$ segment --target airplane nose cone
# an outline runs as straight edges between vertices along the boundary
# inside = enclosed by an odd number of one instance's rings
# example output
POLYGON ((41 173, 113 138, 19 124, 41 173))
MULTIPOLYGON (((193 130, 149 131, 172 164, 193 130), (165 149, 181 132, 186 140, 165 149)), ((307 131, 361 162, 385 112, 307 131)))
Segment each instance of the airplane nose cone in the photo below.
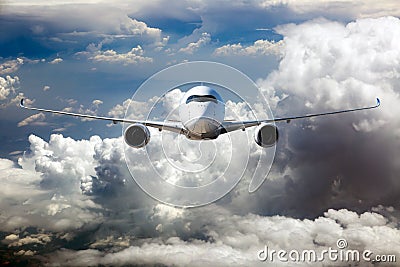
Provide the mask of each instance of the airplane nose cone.
POLYGON ((199 134, 203 134, 210 133, 214 132, 218 130, 220 126, 218 122, 210 118, 206 118, 201 117, 197 118, 194 118, 186 122, 184 125, 189 131, 199 134))

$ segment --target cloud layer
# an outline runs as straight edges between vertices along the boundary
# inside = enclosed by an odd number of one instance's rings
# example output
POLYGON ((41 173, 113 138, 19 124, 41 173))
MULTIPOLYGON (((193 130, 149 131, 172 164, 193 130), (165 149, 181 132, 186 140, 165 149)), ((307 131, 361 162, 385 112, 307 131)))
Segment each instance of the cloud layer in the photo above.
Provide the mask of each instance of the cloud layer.
MULTIPOLYGON (((92 234, 92 249, 80 251, 62 250, 46 255, 48 261, 55 265, 80 266, 143 264, 159 264, 183 266, 204 266, 204 261, 197 261, 203 258, 215 266, 225 266, 229 264, 233 266, 264 265, 257 258, 258 251, 266 245, 273 249, 299 250, 306 249, 314 249, 319 252, 329 247, 336 248, 337 238, 345 238, 352 249, 364 250, 369 249, 376 254, 397 254, 399 236, 397 211, 393 208, 375 207, 373 212, 356 213, 345 209, 339 210, 329 210, 313 220, 293 218, 286 216, 237 215, 233 206, 223 202, 202 208, 183 210, 155 203, 130 180, 129 174, 124 166, 121 139, 101 139, 97 137, 78 141, 58 135, 52 135, 48 143, 35 136, 30 136, 31 148, 29 153, 19 160, 19 168, 8 160, 1 160, 1 176, 5 194, 1 197, 2 210, 7 212, 2 214, 1 229, 13 233, 6 236, 2 242, 10 248, 17 248, 17 254, 26 256, 42 252, 29 249, 31 244, 38 244, 42 246, 51 246, 52 242, 73 239, 77 231, 91 231, 97 224, 97 229, 92 234), (42 228, 41 234, 23 232, 27 226, 42 228), (204 213, 213 213, 212 217, 204 216, 204 213), (136 236, 147 236, 143 240, 136 236)), ((231 196, 233 203, 244 192, 247 187, 242 186, 231 196)))
MULTIPOLYGON (((212 207, 213 216, 207 219, 195 210, 185 211, 174 219, 170 219, 158 228, 168 230, 180 226, 183 232, 177 236, 147 240, 140 245, 134 245, 116 252, 107 253, 92 249, 76 252, 68 250, 59 252, 51 256, 51 261, 69 266, 95 266, 100 264, 107 265, 147 264, 151 265, 158 264, 184 266, 202 266, 206 265, 219 266, 264 266, 271 261, 263 262, 258 260, 257 253, 266 246, 272 249, 279 250, 283 249, 289 251, 295 249, 299 251, 313 249, 319 253, 324 249, 337 249, 336 241, 340 238, 345 238, 351 249, 363 251, 367 249, 374 251, 374 255, 386 253, 396 256, 400 248, 397 241, 400 237, 400 231, 394 227, 396 222, 388 222, 381 214, 367 212, 360 215, 344 209, 340 210, 328 210, 324 215, 313 220, 299 220, 280 216, 266 217, 251 214, 244 216, 232 215, 224 209, 212 207), (185 232, 193 234, 189 241, 185 237, 185 232), (198 228, 205 224, 205 229, 198 228)), ((274 261, 274 266, 287 266, 287 262, 274 261)), ((342 266, 343 262, 333 262, 331 266, 342 266)), ((315 266, 322 266, 322 263, 310 262, 315 266)), ((300 266, 305 266, 309 263, 300 263, 300 266)), ((371 263, 363 262, 363 266, 371 263)))

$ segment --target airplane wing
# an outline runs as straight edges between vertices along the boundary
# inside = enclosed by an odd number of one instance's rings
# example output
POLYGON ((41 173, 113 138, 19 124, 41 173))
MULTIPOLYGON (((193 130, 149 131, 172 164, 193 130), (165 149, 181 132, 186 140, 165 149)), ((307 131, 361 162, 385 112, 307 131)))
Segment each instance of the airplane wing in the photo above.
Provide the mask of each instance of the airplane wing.
POLYGON ((185 130, 180 122, 176 121, 166 121, 162 122, 154 121, 149 121, 133 120, 117 118, 99 116, 83 114, 69 112, 61 111, 46 109, 32 107, 28 107, 24 105, 24 99, 21 99, 20 103, 20 107, 27 109, 32 110, 51 113, 56 114, 66 115, 84 118, 95 119, 109 121, 113 122, 115 124, 119 122, 128 123, 138 123, 161 130, 166 130, 178 133, 184 133, 185 130))
POLYGON ((380 99, 376 97, 376 104, 373 106, 364 107, 337 111, 322 113, 304 115, 300 116, 296 116, 280 118, 268 119, 264 120, 242 121, 224 121, 223 126, 225 128, 226 132, 229 132, 241 129, 243 130, 246 128, 260 125, 262 123, 267 123, 285 121, 289 123, 291 120, 298 119, 315 117, 320 116, 330 115, 344 113, 351 112, 376 108, 380 106, 380 99))

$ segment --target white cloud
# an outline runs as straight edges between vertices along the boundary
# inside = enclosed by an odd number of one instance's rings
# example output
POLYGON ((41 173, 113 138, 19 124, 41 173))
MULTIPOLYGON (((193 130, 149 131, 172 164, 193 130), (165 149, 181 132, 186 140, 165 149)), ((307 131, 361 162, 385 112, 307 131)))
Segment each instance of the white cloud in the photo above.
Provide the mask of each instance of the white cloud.
POLYGON ((381 119, 379 120, 374 119, 370 120, 364 119, 357 123, 358 124, 354 123, 352 124, 355 130, 358 131, 369 132, 378 130, 387 123, 387 122, 381 119))
POLYGON ((19 238, 17 235, 17 237, 13 242, 8 245, 8 247, 21 246, 34 243, 39 244, 45 244, 51 241, 51 236, 44 234, 32 234, 34 235, 27 236, 23 238, 19 238))
POLYGON ((211 35, 209 33, 203 32, 200 37, 196 42, 192 42, 187 45, 186 47, 179 49, 179 52, 187 53, 188 54, 192 54, 209 43, 210 43, 211 39, 211 35))
MULTIPOLYGON (((30 136, 31 152, 25 154, 18 162, 21 167, 17 166, 12 162, 4 159, 0 159, 0 175, 3 189, 0 198, 2 214, 0 218, 0 230, 5 231, 13 231, 31 226, 51 231, 66 231, 83 227, 92 223, 96 224, 102 221, 102 216, 97 212, 101 207, 93 202, 90 198, 82 193, 85 188, 83 183, 91 174, 95 176, 93 153, 96 142, 102 141, 97 136, 85 141, 76 141, 53 134, 49 143, 35 136, 30 136)), ((32 236, 15 241, 8 238, 16 246, 20 246, 31 241, 41 243, 50 241, 42 236, 32 236)))
MULTIPOLYGON (((126 99, 122 104, 118 104, 112 108, 111 109, 107 114, 111 117, 120 118, 124 118, 126 113, 129 107, 129 113, 127 118, 135 120, 145 120, 149 114, 151 110, 151 109, 158 99, 159 97, 156 96, 145 102, 143 101, 138 101, 130 99, 126 99)), ((164 102, 162 103, 166 103, 168 102, 164 102)))
POLYGON ((275 41, 261 40, 256 40, 253 45, 247 46, 242 46, 240 43, 236 44, 228 44, 221 47, 215 49, 214 55, 221 56, 228 56, 233 55, 248 56, 267 55, 272 54, 279 55, 281 54, 282 46, 284 45, 283 41, 273 42, 275 41))
POLYGON ((0 105, 0 108, 4 108, 12 105, 19 106, 20 102, 22 98, 24 99, 24 103, 27 107, 28 106, 32 105, 35 101, 28 98, 23 94, 25 93, 17 93, 19 94, 14 94, 14 97, 7 102, 0 105))
POLYGON ((59 127, 61 128, 56 128, 51 131, 53 132, 63 132, 67 130, 67 127, 59 127))
POLYGON ((19 127, 30 125, 39 126, 43 126, 48 124, 44 122, 43 122, 45 118, 45 114, 41 112, 30 116, 19 122, 17 125, 19 127))
MULTIPOLYGON (((117 118, 123 118, 125 115, 125 113, 131 102, 131 99, 126 99, 121 106, 121 104, 118 104, 112 108, 111 109, 108 113, 109 116, 117 118)), ((138 115, 138 119, 143 119, 143 114, 141 111, 138 115)), ((145 102, 139 102, 143 105, 146 105, 147 108, 147 106, 145 102)), ((137 105, 132 105, 135 107, 137 107, 137 105)))
MULTIPOLYGON (((94 169, 95 162, 93 158, 94 152, 94 146, 102 140, 98 136, 94 136, 89 140, 76 141, 70 138, 63 138, 63 136, 55 134, 51 136, 49 143, 47 143, 41 139, 35 136, 30 136, 31 148, 32 153, 28 156, 24 157, 20 163, 24 166, 27 164, 34 164, 36 171, 43 173, 42 186, 51 188, 63 185, 67 191, 63 193, 70 194, 74 192, 79 193, 85 192, 86 188, 82 182, 88 183, 92 180, 90 176, 95 174, 94 169), (80 162, 78 166, 73 162, 80 162)), ((61 198, 54 199, 57 203, 64 200, 61 198)))
POLYGON ((160 217, 163 219, 168 220, 172 220, 180 218, 182 218, 184 214, 185 210, 180 208, 177 208, 163 204, 160 203, 155 206, 153 210, 154 211, 154 215, 152 216, 160 217))
POLYGON ((120 29, 121 33, 138 36, 146 36, 146 35, 150 36, 155 39, 160 39, 161 35, 161 30, 157 28, 154 28, 150 27, 145 23, 141 21, 139 21, 135 19, 128 18, 121 22, 120 29))
POLYGON ((130 238, 129 236, 121 237, 115 237, 112 235, 110 235, 103 239, 98 240, 90 245, 90 248, 99 248, 112 246, 123 247, 129 247, 130 245, 130 238))
POLYGON ((14 241, 19 239, 19 236, 14 234, 9 234, 11 235, 7 235, 4 240, 8 242, 10 241, 14 241))
POLYGON ((102 100, 101 100, 96 99, 92 101, 92 103, 94 106, 98 106, 104 103, 103 102, 102 100))
POLYGON ((46 85, 43 87, 43 91, 47 91, 50 90, 50 86, 46 85))
POLYGON ((106 51, 101 50, 101 46, 97 47, 95 45, 91 44, 88 48, 86 52, 81 52, 77 53, 78 56, 81 55, 87 56, 90 60, 97 62, 102 62, 117 63, 125 65, 125 66, 130 64, 149 63, 153 62, 153 59, 149 57, 143 56, 144 51, 140 45, 131 49, 131 50, 126 53, 119 53, 111 49, 106 51))
POLYGON ((55 59, 49 62, 49 64, 58 64, 64 61, 63 60, 62 58, 55 58, 55 59))
POLYGON ((0 78, 0 101, 2 100, 6 100, 10 93, 15 93, 16 88, 19 84, 19 77, 17 76, 12 77, 7 75, 5 78, 1 77, 0 78))
POLYGON ((12 105, 19 105, 21 99, 24 98, 25 100, 25 104, 28 105, 33 104, 34 100, 27 99, 24 93, 19 93, 17 90, 19 89, 20 81, 19 77, 17 76, 12 77, 8 75, 4 78, 5 77, 0 77, 0 109, 3 109, 8 107, 12 105))
MULTIPOLYGON (((76 99, 63 99, 59 98, 62 102, 66 102, 69 106, 62 109, 62 111, 69 112, 77 113, 81 114, 90 115, 96 116, 98 112, 99 106, 103 104, 103 101, 98 99, 94 99, 89 106, 86 106, 82 104, 78 105, 77 106, 78 102, 76 99)), ((85 118, 78 118, 82 121, 91 121, 95 119, 85 118)))
POLYGON ((0 64, 0 75, 9 74, 14 72, 18 70, 20 66, 24 63, 24 60, 22 58, 18 58, 14 60, 10 60, 3 62, 5 63, 0 64))
MULTIPOLYGON (((398 82, 393 78, 399 75, 400 69, 396 63, 400 56, 399 50, 395 44, 400 40, 400 19, 391 17, 376 19, 364 19, 344 25, 335 22, 325 21, 318 21, 309 22, 299 25, 290 25, 279 27, 278 31, 285 36, 284 57, 280 63, 279 70, 275 71, 261 84, 265 91, 272 89, 278 89, 288 94, 303 98, 304 106, 313 110, 322 109, 334 109, 367 105, 373 105, 376 97, 380 97, 386 106, 393 106, 398 100, 395 92, 398 82)), ((387 108, 382 108, 379 114, 386 114, 381 118, 384 122, 392 116, 387 108)), ((376 112, 370 115, 375 116, 376 112)))

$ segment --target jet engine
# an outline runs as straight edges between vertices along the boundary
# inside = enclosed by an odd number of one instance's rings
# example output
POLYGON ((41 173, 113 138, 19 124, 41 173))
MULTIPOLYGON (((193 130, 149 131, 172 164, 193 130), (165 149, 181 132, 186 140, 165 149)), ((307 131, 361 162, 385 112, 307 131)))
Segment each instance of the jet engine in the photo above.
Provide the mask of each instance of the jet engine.
POLYGON ((124 135, 125 142, 130 146, 136 148, 140 148, 145 146, 150 140, 150 132, 146 126, 142 124, 137 123, 130 126, 125 130, 124 135))
POLYGON ((265 148, 268 147, 275 145, 278 139, 278 130, 276 126, 270 124, 262 123, 255 129, 254 136, 255 142, 260 146, 265 148))

